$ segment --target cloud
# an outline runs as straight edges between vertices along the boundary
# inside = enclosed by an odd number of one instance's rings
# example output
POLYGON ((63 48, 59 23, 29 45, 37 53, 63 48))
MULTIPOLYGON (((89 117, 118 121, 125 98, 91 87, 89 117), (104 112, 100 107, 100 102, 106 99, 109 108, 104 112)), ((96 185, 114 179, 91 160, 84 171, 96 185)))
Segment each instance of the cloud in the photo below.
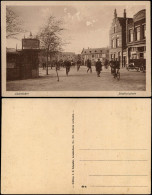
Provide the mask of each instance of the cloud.
POLYGON ((92 25, 92 22, 88 21, 86 23, 87 27, 88 26, 92 25))
POLYGON ((78 20, 81 20, 80 16, 80 12, 78 12, 75 14, 78 20))
POLYGON ((67 8, 64 8, 64 13, 68 12, 67 11, 67 8))
POLYGON ((41 16, 43 19, 43 20, 47 19, 50 15, 51 13, 51 9, 49 8, 42 8, 41 11, 41 16))

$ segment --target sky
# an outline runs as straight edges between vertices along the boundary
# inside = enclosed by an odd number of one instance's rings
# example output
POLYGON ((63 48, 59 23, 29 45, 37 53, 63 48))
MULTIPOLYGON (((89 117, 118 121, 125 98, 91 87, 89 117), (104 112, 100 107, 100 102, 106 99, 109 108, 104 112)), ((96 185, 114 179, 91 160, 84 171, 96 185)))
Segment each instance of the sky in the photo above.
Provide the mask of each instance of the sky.
MULTIPOLYGON (((50 6, 8 6, 22 19, 24 27, 29 31, 25 35, 27 37, 31 31, 34 36, 38 32, 40 28, 45 22, 48 17, 52 15, 56 17, 56 19, 62 19, 63 23, 65 29, 62 35, 63 40, 70 43, 64 46, 64 51, 70 52, 81 53, 83 48, 98 48, 105 47, 109 46, 109 32, 113 17, 114 13, 114 9, 116 8, 118 17, 123 17, 123 12, 126 8, 127 17, 131 17, 139 11, 145 8, 143 5, 120 5, 122 6, 116 5, 102 5, 94 3, 90 5, 86 3, 82 5, 80 1, 75 3, 73 3, 66 5, 59 5, 61 4, 50 6)), ((24 34, 18 35, 18 39, 7 39, 7 47, 12 48, 16 48, 16 43, 19 50, 21 47, 21 39, 23 38, 24 34)))

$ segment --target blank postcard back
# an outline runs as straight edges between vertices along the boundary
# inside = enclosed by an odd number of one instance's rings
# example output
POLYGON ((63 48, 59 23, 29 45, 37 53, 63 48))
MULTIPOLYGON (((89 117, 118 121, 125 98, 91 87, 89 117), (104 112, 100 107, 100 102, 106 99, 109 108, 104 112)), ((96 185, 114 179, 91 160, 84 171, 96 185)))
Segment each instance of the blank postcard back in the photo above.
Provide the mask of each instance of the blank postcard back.
POLYGON ((1 177, 2 181, 1 188, 3 194, 90 194, 150 194, 151 188, 151 167, 151 152, 150 148, 151 142, 151 101, 148 99, 3 99, 2 106, 2 170, 1 177))

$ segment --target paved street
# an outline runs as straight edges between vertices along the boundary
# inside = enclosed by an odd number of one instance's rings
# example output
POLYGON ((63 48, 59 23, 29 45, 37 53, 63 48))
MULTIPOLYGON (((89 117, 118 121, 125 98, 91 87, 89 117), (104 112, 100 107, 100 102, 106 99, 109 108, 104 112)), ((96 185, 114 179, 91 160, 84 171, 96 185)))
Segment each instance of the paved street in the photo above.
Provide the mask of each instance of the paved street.
POLYGON ((41 69, 40 67, 39 73, 40 77, 35 79, 18 80, 14 81, 8 81, 7 84, 7 91, 141 91, 145 90, 146 82, 145 73, 134 71, 128 71, 125 69, 120 69, 120 79, 119 81, 113 78, 113 77, 110 72, 110 69, 108 70, 103 69, 102 74, 101 72, 101 77, 97 77, 96 74, 95 67, 93 67, 93 72, 91 73, 86 73, 87 67, 82 66, 78 72, 77 73, 76 67, 72 67, 71 69, 68 78, 65 74, 65 68, 60 68, 62 69, 58 71, 60 79, 59 83, 57 80, 56 72, 54 68, 51 70, 49 67, 49 75, 46 75, 46 70, 41 69))

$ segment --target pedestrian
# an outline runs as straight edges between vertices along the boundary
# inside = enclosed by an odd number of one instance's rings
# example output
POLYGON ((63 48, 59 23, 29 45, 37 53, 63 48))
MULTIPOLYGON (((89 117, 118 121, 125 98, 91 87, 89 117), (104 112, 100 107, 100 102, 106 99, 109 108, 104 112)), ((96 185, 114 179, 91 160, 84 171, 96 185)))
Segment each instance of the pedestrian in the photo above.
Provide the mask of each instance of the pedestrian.
POLYGON ((100 73, 102 69, 102 64, 99 58, 98 61, 96 63, 96 67, 97 77, 100 77, 100 73))
POLYGON ((92 61, 88 59, 87 62, 87 68, 88 66, 87 72, 87 74, 90 69, 90 73, 92 73, 91 62, 92 61))
POLYGON ((104 64, 106 69, 108 69, 108 60, 106 58, 104 64))
POLYGON ((43 62, 42 65, 43 69, 45 69, 45 62, 43 62))
POLYGON ((66 74, 68 77, 69 70, 70 72, 71 62, 67 60, 65 60, 64 63, 64 65, 66 69, 66 74))
POLYGON ((79 71, 81 65, 81 61, 82 60, 78 59, 77 64, 77 71, 79 71))

